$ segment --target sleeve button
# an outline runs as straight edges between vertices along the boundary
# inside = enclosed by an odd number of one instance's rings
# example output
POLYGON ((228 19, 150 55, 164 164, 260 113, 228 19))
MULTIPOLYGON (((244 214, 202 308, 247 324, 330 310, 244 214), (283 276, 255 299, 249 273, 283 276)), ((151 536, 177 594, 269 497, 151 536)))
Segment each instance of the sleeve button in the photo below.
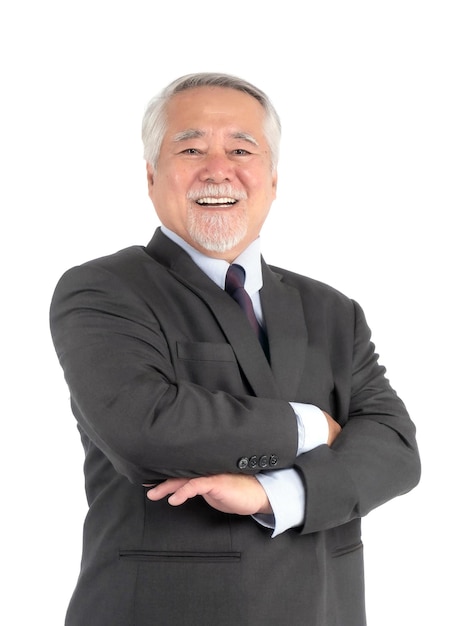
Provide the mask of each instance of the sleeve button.
POLYGON ((243 457, 239 459, 237 465, 239 469, 245 469, 247 468, 249 463, 249 459, 247 457, 243 457))

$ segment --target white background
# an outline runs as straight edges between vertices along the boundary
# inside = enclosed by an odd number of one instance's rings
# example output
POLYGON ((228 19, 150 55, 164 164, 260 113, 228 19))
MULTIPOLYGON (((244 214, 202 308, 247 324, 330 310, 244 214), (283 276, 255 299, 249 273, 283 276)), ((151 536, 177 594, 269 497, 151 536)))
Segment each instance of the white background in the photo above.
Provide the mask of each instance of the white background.
POLYGON ((194 71, 221 71, 237 74, 257 84, 271 96, 283 120, 279 194, 263 233, 263 249, 266 260, 328 282, 362 304, 382 360, 417 425, 424 473, 419 488, 371 513, 364 521, 367 595, 369 626, 468 625, 468 395, 468 274, 469 152, 470 148, 469 25, 465 1, 372 0, 308 2, 304 0, 172 1, 14 1, 0 5, 1 113, 0 117, 1 183, 2 448, 1 563, 3 574, 2 625, 60 625, 78 572, 85 505, 81 468, 83 455, 68 404, 68 394, 48 333, 48 306, 57 279, 70 266, 132 244, 146 244, 158 224, 147 196, 139 126, 147 100, 175 77, 194 71))

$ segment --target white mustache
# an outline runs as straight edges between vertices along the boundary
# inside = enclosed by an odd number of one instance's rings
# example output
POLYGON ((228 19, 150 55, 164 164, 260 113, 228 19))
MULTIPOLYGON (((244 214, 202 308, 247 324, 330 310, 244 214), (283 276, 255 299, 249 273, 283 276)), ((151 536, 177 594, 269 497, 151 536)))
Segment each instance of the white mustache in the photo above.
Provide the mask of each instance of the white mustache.
POLYGON ((231 198, 237 200, 243 200, 247 199, 247 195, 245 191, 233 188, 230 184, 224 183, 219 184, 207 184, 201 189, 189 191, 187 195, 187 198, 192 201, 196 201, 205 198, 217 198, 222 197, 231 198))

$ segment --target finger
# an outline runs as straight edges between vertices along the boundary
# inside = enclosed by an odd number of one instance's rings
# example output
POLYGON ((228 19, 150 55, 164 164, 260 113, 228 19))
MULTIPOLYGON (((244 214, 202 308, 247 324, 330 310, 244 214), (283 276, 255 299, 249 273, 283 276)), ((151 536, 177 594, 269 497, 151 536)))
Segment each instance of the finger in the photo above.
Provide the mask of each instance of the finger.
POLYGON ((202 496, 210 493, 213 488, 214 484, 213 477, 200 477, 198 478, 190 479, 174 491, 173 495, 167 501, 173 506, 178 506, 190 499, 199 495, 202 496))
POLYGON ((150 500, 155 501, 159 500, 173 493, 189 480, 186 478, 172 478, 164 481, 156 486, 152 488, 147 492, 147 496, 150 500))

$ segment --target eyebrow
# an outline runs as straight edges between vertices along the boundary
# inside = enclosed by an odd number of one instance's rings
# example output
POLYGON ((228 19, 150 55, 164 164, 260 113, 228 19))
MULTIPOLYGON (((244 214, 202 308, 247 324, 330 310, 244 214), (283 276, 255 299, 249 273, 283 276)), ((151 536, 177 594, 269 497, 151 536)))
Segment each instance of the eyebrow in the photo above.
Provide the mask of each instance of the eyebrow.
POLYGON ((197 129, 186 129, 186 130, 176 133, 172 139, 172 141, 176 143, 178 142, 182 142, 189 139, 199 138, 204 136, 205 132, 197 129))
POLYGON ((236 139, 240 139, 248 142, 258 147, 258 143, 256 139, 248 133, 244 132, 235 132, 230 136, 236 139))
MULTIPOLYGON (((206 132, 199 129, 192 129, 190 128, 175 134, 172 140, 175 143, 181 142, 192 139, 196 138, 200 138, 205 136, 206 132)), ((248 133, 240 131, 236 131, 230 135, 231 138, 244 140, 258 147, 258 142, 253 136, 248 133)))

